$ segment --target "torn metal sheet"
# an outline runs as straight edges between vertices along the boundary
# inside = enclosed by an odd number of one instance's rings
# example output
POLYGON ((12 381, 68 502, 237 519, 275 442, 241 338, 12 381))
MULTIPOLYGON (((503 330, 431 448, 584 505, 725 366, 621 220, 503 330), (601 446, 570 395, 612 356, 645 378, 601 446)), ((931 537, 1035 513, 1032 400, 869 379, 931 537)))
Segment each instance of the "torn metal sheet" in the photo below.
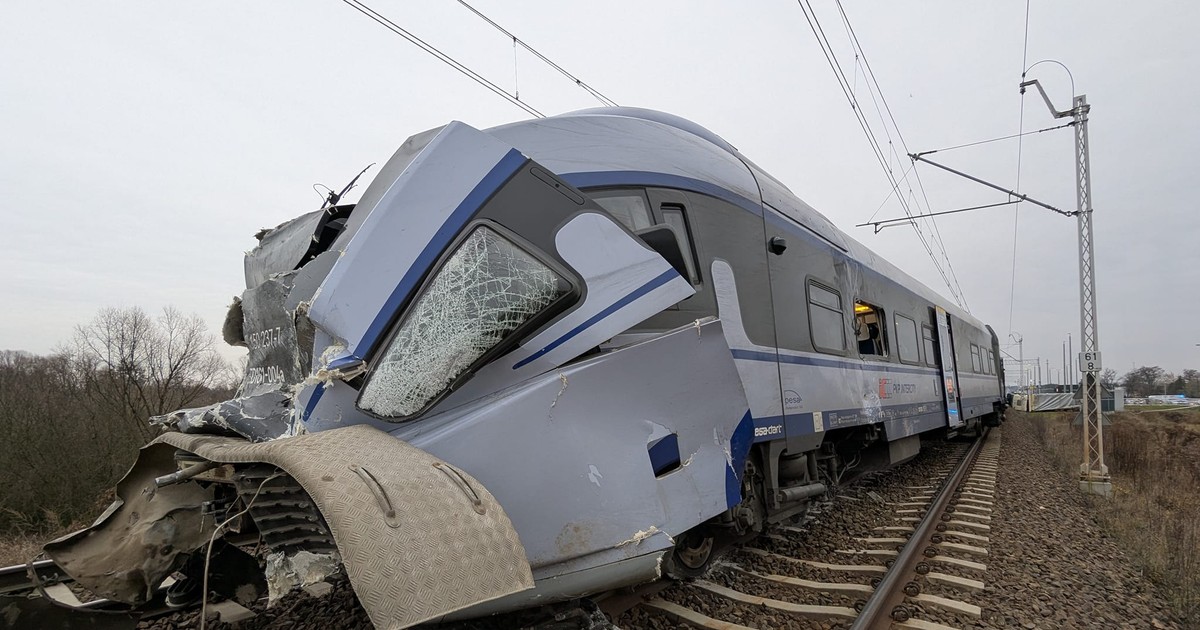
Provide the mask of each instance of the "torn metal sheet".
MULTIPOLYGON (((152 418, 151 422, 183 432, 241 436, 256 442, 266 441, 297 434, 299 426, 293 413, 293 390, 296 384, 304 380, 312 362, 313 332, 311 324, 301 311, 317 286, 312 273, 291 272, 281 275, 274 275, 247 291, 232 305, 223 330, 227 340, 231 339, 248 348, 247 369, 237 398, 204 407, 185 409, 152 418), (293 282, 304 279, 304 285, 298 288, 293 282)), ((315 267, 328 270, 328 264, 315 267)))
MULTIPOLYGON (((377 628, 404 628, 480 603, 531 588, 534 580, 523 547, 504 510, 488 490, 474 478, 419 449, 372 428, 359 425, 256 444, 237 438, 171 433, 159 437, 155 443, 172 445, 218 463, 270 463, 286 471, 305 489, 327 521, 354 590, 377 628)), ((299 577, 325 566, 317 558, 303 567, 291 564, 299 577)))
POLYGON ((247 287, 257 286, 268 280, 273 274, 287 273, 299 265, 312 243, 312 238, 325 214, 324 210, 317 210, 289 220, 273 228, 259 233, 259 245, 247 253, 244 260, 246 283, 247 287))
POLYGON ((298 336, 295 312, 285 307, 292 289, 295 273, 282 276, 275 276, 243 293, 242 308, 244 315, 244 338, 248 349, 247 370, 240 392, 241 397, 279 390, 304 378, 311 359, 311 338, 306 345, 298 336))
POLYGON ((241 397, 199 408, 184 409, 150 419, 152 423, 167 426, 185 433, 194 433, 228 435, 236 434, 256 442, 271 440, 296 434, 297 426, 293 421, 291 395, 279 389, 248 397, 241 397))
POLYGON ((315 553, 302 550, 290 554, 280 551, 269 554, 266 559, 265 574, 268 587, 269 607, 274 605, 281 598, 293 590, 307 587, 321 582, 338 572, 342 565, 340 556, 336 553, 315 553))
POLYGON ((246 287, 256 287, 276 275, 285 274, 301 267, 317 255, 329 248, 341 232, 353 210, 353 205, 327 207, 299 216, 270 229, 259 233, 260 244, 245 255, 245 264, 246 287))
POLYGON ((216 525, 211 515, 203 514, 203 503, 213 500, 213 492, 195 483, 182 483, 156 488, 154 484, 155 477, 175 472, 174 448, 164 444, 153 443, 142 449, 133 467, 117 485, 116 500, 91 527, 47 543, 44 548, 49 557, 80 584, 98 596, 133 605, 145 603, 152 598, 155 590, 168 575, 180 567, 188 554, 208 543, 216 525))
MULTIPOLYGON (((615 546, 620 547, 628 545, 636 545, 653 536, 660 533, 665 534, 656 526, 651 526, 645 530, 640 530, 637 532, 630 538, 620 542, 615 546)), ((668 534, 668 539, 672 538, 668 534)))

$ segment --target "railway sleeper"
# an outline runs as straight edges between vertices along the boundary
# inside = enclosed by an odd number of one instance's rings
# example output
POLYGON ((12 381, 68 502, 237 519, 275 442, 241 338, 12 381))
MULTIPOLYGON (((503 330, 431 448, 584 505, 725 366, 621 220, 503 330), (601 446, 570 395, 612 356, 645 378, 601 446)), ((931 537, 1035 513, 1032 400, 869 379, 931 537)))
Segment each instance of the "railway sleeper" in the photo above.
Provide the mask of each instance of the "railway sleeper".
POLYGON ((939 608, 946 611, 976 618, 981 618, 982 614, 982 610, 979 606, 953 599, 935 595, 921 594, 910 596, 910 600, 919 604, 939 608))
POLYGON ((759 606, 804 617, 817 618, 853 619, 857 616, 857 612, 851 608, 841 606, 805 605, 752 595, 702 580, 698 580, 692 584, 696 589, 736 602, 753 606, 759 606))
POLYGON ((691 609, 663 599, 655 598, 641 604, 647 609, 659 612, 678 621, 707 630, 757 630, 750 627, 730 622, 718 620, 691 609))
POLYGON ((772 574, 764 574, 748 569, 737 564, 726 564, 728 568, 737 573, 765 581, 819 592, 847 594, 868 594, 872 592, 873 588, 865 584, 822 582, 772 574))

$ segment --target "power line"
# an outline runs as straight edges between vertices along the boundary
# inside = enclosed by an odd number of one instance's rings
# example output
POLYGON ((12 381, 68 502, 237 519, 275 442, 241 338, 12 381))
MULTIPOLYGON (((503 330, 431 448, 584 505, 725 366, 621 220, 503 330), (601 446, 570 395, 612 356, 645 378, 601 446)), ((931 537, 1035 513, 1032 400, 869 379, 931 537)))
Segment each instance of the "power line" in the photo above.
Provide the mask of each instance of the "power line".
MULTIPOLYGON (((900 157, 897 153, 878 101, 882 101, 904 150, 908 151, 906 143, 880 87, 862 47, 840 1, 837 4, 857 59, 861 56, 867 77, 871 81, 866 85, 884 130, 888 137, 889 149, 899 163, 900 157), (875 90, 869 89, 873 83, 875 90), (877 102, 876 92, 880 96, 877 102)), ((943 271, 917 222, 913 221, 912 225, 925 246, 928 253, 946 282, 949 289, 956 300, 965 309, 969 309, 940 234, 936 221, 931 218, 926 220, 932 227, 930 238, 938 247, 946 264, 946 271, 943 271), (948 271, 949 278, 945 277, 948 271)), ((927 213, 932 211, 918 171, 915 174, 924 199, 927 213)), ((908 188, 910 197, 916 202, 915 194, 910 184, 908 188)), ((906 214, 912 214, 904 203, 906 214)))
MULTIPOLYGON (((880 86, 861 45, 844 9, 841 0, 836 0, 839 12, 845 24, 852 41, 852 46, 857 50, 856 59, 861 55, 868 77, 874 85, 895 130, 905 153, 909 152, 906 142, 880 86)), ((961 301, 962 306, 969 311, 966 301, 949 257, 936 220, 931 217, 927 219, 932 228, 932 235, 936 240, 961 301)), ((932 213, 932 209, 922 180, 919 171, 914 173, 925 204, 926 213, 932 213)), ((878 112, 878 102, 875 107, 882 123, 882 112, 878 112)), ((896 149, 889 142, 894 156, 896 149)), ((884 126, 885 132, 887 128, 885 122, 884 126)), ((874 102, 874 93, 871 98, 874 102)), ((900 157, 896 155, 898 162, 900 157)), ((911 184, 909 188, 911 194, 911 184)))
MULTIPOLYGON (((875 156, 894 190, 898 191, 900 184, 888 163, 887 156, 853 94, 850 82, 837 61, 833 48, 808 0, 798 0, 801 9, 840 87, 851 106, 857 121, 864 132, 875 156)), ((959 289, 938 260, 928 239, 914 221, 914 230, 938 272, 957 303, 966 309, 967 307, 959 289)), ((906 215, 912 217, 912 212, 908 200, 898 193, 897 198, 906 215)), ((865 68, 869 77, 874 81, 867 63, 865 68)), ((895 152, 895 145, 890 145, 894 156, 895 152)), ((891 138, 884 123, 885 133, 891 138)), ((848 30, 853 31, 847 22, 848 30)), ((879 85, 875 80, 876 91, 879 85)), ((871 92, 869 82, 867 91, 871 92)), ((858 53, 863 52, 859 46, 858 53)), ((910 195, 913 190, 909 187, 910 195)))
POLYGON ((1028 132, 1024 132, 983 140, 930 150, 918 152, 917 155, 927 155, 939 152, 944 152, 957 149, 975 146, 1037 134, 1073 126, 1075 122, 1070 122, 1060 125, 1049 127, 1028 132))
MULTIPOLYGON (((1010 332, 1012 329, 1012 322, 1015 299, 1015 276, 1017 263, 1018 241, 1018 232, 1020 204, 1015 205, 1014 218, 1012 264, 1010 279, 1010 305, 1008 322, 1010 332)), ((1019 100, 1020 111, 1019 116, 1018 147, 1016 184, 1016 190, 1020 190, 1020 184, 1023 141, 1024 90, 1022 88, 1019 100)), ((1023 43, 1022 68, 1021 79, 1025 80, 1027 58, 1030 4, 1030 0, 1027 0, 1026 7, 1023 43)))
MULTIPOLYGON (((874 219, 890 199, 894 195, 898 193, 898 187, 893 187, 883 201, 879 204, 874 212, 867 221, 869 221, 874 219)), ((912 162, 902 175, 899 183, 905 182, 910 173, 915 167, 915 162, 912 162)))
MULTIPOLYGON (((927 219, 933 228, 933 232, 936 238, 950 274, 951 278, 958 289, 963 308, 969 312, 971 311, 967 304, 960 285, 954 268, 945 247, 944 241, 940 233, 940 228, 936 220, 932 218, 927 219)), ((932 210, 931 204, 929 200, 918 170, 914 170, 914 175, 916 179, 924 201, 927 212, 932 210)))
POLYGON ((983 209, 988 209, 1018 203, 1017 199, 1008 201, 986 204, 967 207, 912 216, 865 222, 854 227, 861 227, 870 226, 874 227, 876 233, 885 228, 912 222, 916 218, 948 215, 983 209))
POLYGON ((372 9, 359 0, 341 0, 346 4, 357 10, 420 48, 483 86, 534 116, 541 118, 546 116, 539 111, 464 65, 372 9))
POLYGON ((534 55, 539 59, 600 101, 604 106, 617 107, 617 103, 566 70, 504 28, 464 0, 458 0, 459 3, 509 38, 514 42, 514 46, 519 45, 534 55))

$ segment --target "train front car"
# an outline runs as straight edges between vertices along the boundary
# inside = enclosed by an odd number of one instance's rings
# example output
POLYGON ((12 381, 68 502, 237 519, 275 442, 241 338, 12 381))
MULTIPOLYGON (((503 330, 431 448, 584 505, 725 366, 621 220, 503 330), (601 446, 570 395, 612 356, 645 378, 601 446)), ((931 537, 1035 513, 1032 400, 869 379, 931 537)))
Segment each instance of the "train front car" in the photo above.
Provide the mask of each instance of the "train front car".
MULTIPOLYGON (((743 464, 753 436, 748 403, 719 319, 701 316, 665 329, 627 331, 694 295, 692 253, 682 251, 677 226, 627 225, 570 184, 565 175, 615 171, 605 138, 617 132, 601 123, 571 142, 536 146, 540 164, 504 140, 510 136, 557 137, 537 130, 545 121, 485 133, 458 122, 410 138, 381 170, 355 206, 326 207, 259 234, 260 245, 246 256, 247 289, 231 309, 224 330, 226 341, 249 348, 249 371, 236 399, 155 419, 169 430, 147 447, 117 490, 117 501, 91 527, 45 545, 49 556, 84 587, 112 600, 144 605, 172 572, 187 577, 170 588, 176 604, 185 604, 206 572, 214 576, 210 591, 255 562, 242 551, 249 539, 266 547, 263 579, 230 583, 228 595, 247 600, 264 590, 274 601, 293 588, 320 581, 343 567, 372 622, 381 629, 516 609, 653 579, 679 560, 701 566, 710 541, 684 535, 741 502, 743 464)), ((634 141, 647 144, 695 136, 649 122, 658 132, 634 141)))
POLYGON ((238 399, 157 419, 171 430, 148 447, 118 490, 118 502, 92 528, 46 545, 51 557, 87 588, 121 602, 142 603, 173 570, 191 576, 238 573, 215 565, 249 566, 237 543, 259 539, 268 548, 264 588, 272 598, 343 568, 374 624, 388 628, 524 608, 671 575, 703 572, 719 544, 803 513, 810 501, 858 472, 889 466, 917 455, 922 436, 967 433, 1000 419, 1002 372, 993 331, 848 237, 722 139, 685 119, 646 110, 607 107, 479 131, 458 122, 409 138, 354 205, 325 208, 265 232, 246 260, 247 290, 230 310, 226 339, 249 348, 249 370, 238 399), (204 567, 204 551, 221 535, 234 544, 213 547, 214 566, 204 567))

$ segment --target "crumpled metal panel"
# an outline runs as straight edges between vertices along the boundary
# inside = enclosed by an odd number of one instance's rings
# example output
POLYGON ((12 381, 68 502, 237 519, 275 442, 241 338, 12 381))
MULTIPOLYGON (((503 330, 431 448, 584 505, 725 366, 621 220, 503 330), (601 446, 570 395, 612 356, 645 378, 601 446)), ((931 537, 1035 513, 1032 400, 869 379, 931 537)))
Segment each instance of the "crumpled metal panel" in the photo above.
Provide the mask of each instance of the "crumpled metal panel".
POLYGON ((163 425, 185 433, 240 435, 256 443, 293 435, 296 429, 292 412, 292 386, 305 378, 311 363, 312 330, 305 317, 297 313, 298 301, 310 298, 316 284, 313 277, 322 275, 321 269, 328 270, 328 265, 318 264, 312 272, 296 271, 274 275, 255 287, 245 291, 233 310, 234 324, 227 320, 226 327, 248 351, 246 372, 236 398, 204 407, 183 409, 151 418, 151 423, 163 425))
POLYGON ((534 587, 526 552, 502 507, 480 482, 433 456, 376 429, 362 425, 354 426, 255 444, 236 438, 170 433, 159 437, 154 443, 166 443, 221 463, 265 462, 278 466, 298 481, 311 496, 328 523, 357 596, 377 628, 405 628, 483 602, 534 587), (388 503, 396 511, 392 517, 387 515, 388 503))
POLYGON ((205 407, 184 409, 161 416, 151 417, 151 423, 163 425, 187 433, 226 434, 235 433, 255 442, 267 441, 294 434, 295 428, 292 416, 292 399, 289 393, 282 391, 268 391, 261 394, 231 399, 205 407))
POLYGON ((148 602, 163 579, 182 564, 181 556, 207 544, 216 526, 211 515, 202 514, 202 503, 213 500, 213 491, 194 483, 177 484, 155 489, 154 478, 178 470, 173 457, 175 449, 152 442, 140 452, 137 462, 117 485, 115 501, 92 526, 47 543, 44 548, 51 559, 80 584, 95 594, 108 599, 136 605, 148 602))
POLYGON ((304 378, 308 370, 308 353, 297 330, 295 309, 286 306, 294 285, 296 272, 275 276, 243 293, 242 298, 244 341, 248 349, 246 374, 239 395, 250 396, 279 390, 304 378))
POLYGON ((326 217, 325 209, 320 209, 291 219, 262 234, 259 245, 246 254, 244 261, 246 284, 248 288, 257 286, 267 281, 272 275, 286 273, 296 268, 303 260, 304 256, 312 246, 313 239, 326 217))

